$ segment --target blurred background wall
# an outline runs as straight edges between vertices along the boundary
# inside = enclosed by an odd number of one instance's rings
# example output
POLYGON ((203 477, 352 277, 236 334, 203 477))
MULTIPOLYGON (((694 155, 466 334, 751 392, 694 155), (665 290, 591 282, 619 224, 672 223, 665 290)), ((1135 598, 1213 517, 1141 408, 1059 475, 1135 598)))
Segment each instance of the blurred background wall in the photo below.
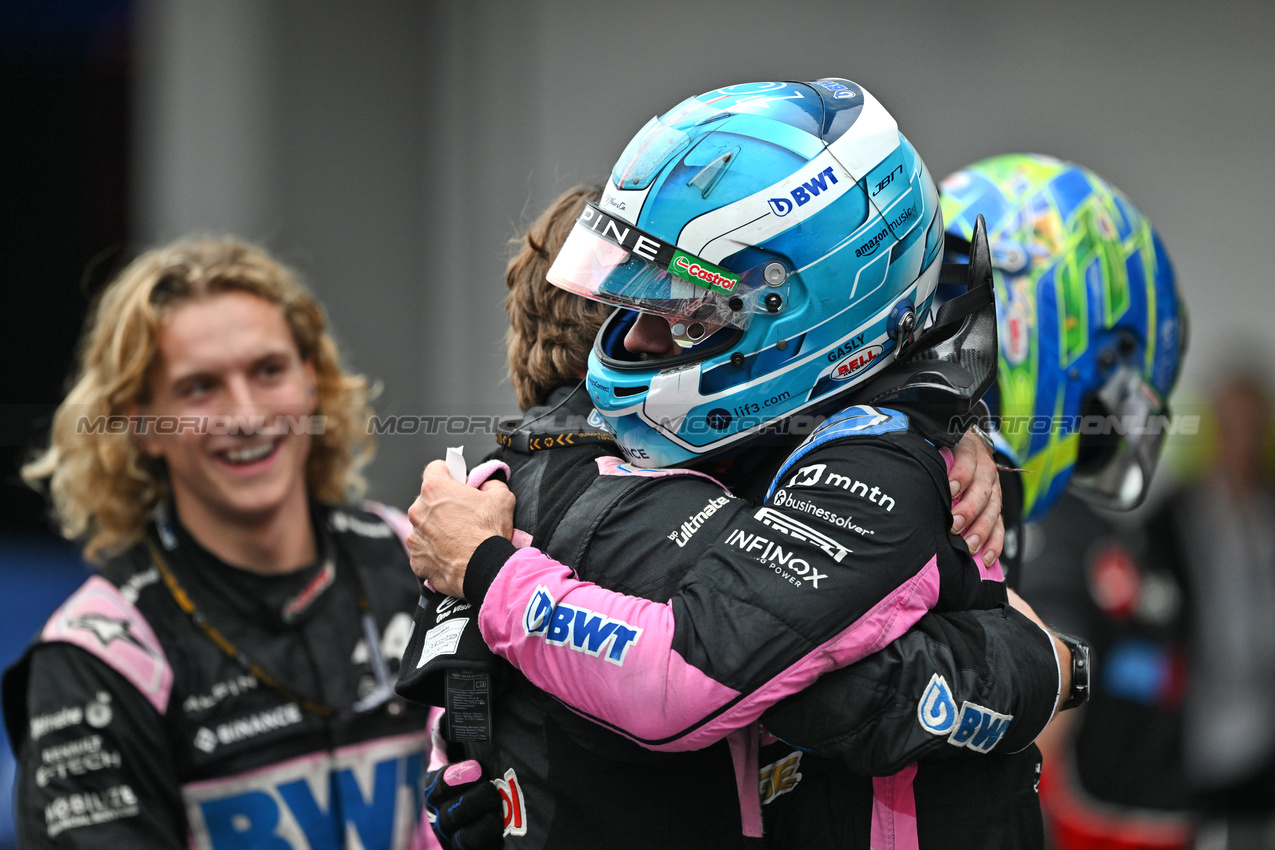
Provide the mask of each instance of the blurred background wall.
MULTIPOLYGON (((373 6, 334 0, 221 0, 136 5, 131 244, 146 244, 198 229, 233 232, 264 242, 298 266, 327 304, 354 366, 385 383, 378 412, 407 414, 482 413, 511 403, 502 354, 502 273, 510 238, 558 192, 580 181, 602 181, 627 140, 647 119, 689 95, 744 80, 846 75, 867 86, 890 108, 937 178, 986 154, 1020 150, 1049 153, 1082 162, 1124 189, 1162 231, 1193 309, 1190 379, 1243 336, 1266 338, 1275 310, 1262 262, 1272 234, 1275 146, 1275 5, 1222 0, 1207 9, 1185 2, 902 2, 665 0, 633 4, 570 2, 379 2, 373 6)), ((373 474, 375 496, 401 504, 412 498, 422 459, 439 456, 448 438, 384 436, 373 474)), ((469 437, 471 458, 481 451, 482 438, 469 437)))
MULTIPOLYGON (((326 304, 350 365, 383 383, 378 413, 417 416, 511 413, 516 408, 503 370, 503 272, 511 239, 554 195, 576 183, 602 181, 627 140, 652 116, 687 96, 738 81, 848 75, 887 104, 936 177, 995 152, 1034 151, 1077 160, 1129 193, 1162 233, 1190 307, 1192 341, 1184 399, 1225 359, 1270 359, 1275 303, 1264 262, 1275 236, 1270 212, 1275 193, 1275 4, 1259 0, 1034 3, 1012 0, 862 2, 858 0, 654 0, 630 4, 559 0, 8 0, 0 6, 0 183, 4 188, 0 265, 3 430, 0 570, 17 571, 23 545, 52 545, 40 500, 17 485, 17 460, 39 440, 62 390, 88 299, 132 254, 155 242, 194 232, 232 233, 260 242, 297 268, 326 304)), ((462 442, 472 460, 489 449, 488 434, 385 435, 371 471, 372 496, 406 508, 425 461, 462 442)), ((35 603, 14 647, 0 646, 8 659, 49 610, 35 603)), ((74 558, 62 547, 42 560, 74 558)))
MULTIPOLYGON (((78 0, 69 6, 110 9, 127 89, 119 98, 127 116, 121 169, 85 201, 110 207, 113 228, 82 245, 83 259, 45 249, 47 235, 29 242, 22 276, 1 272, 10 306, 27 306, 29 290, 61 287, 69 296, 54 307, 72 330, 50 336, 49 304, 16 316, 10 353, 49 362, 52 390, 13 402, 56 402, 85 303, 76 288, 91 256, 98 259, 92 286, 143 246, 191 232, 234 233, 263 243, 297 267, 326 303, 351 365, 384 383, 377 412, 421 415, 512 411, 503 358, 502 274, 510 239, 558 192, 580 181, 601 181, 626 141, 648 118, 682 98, 727 83, 774 77, 850 76, 886 102, 937 178, 981 156, 1019 150, 1050 153, 1088 165, 1130 194, 1162 232, 1192 309, 1189 381, 1238 344, 1264 345, 1275 309, 1262 263, 1272 234, 1275 145, 1275 5, 1223 0, 1204 10, 1187 2, 901 2, 656 0, 637 5, 546 0, 531 2, 383 0, 372 5, 336 0, 78 0)), ((372 472, 374 496, 403 505, 411 499, 422 462, 458 439, 386 434, 372 472)), ((65 226, 55 214, 38 223, 51 234, 65 226)), ((472 458, 486 448, 477 434, 466 440, 472 458)), ((92 115, 87 132, 122 115, 92 115)))

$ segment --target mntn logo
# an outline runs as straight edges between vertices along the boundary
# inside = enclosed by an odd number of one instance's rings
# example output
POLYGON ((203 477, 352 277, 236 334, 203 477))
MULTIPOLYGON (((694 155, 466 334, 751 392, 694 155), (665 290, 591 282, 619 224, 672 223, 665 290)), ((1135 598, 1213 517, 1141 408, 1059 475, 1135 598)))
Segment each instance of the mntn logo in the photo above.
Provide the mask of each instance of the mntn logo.
POLYGON ((628 651, 637 641, 643 629, 584 608, 565 604, 556 604, 546 587, 541 585, 536 588, 524 612, 524 631, 527 636, 543 635, 548 644, 563 646, 594 656, 603 656, 609 662, 622 667, 628 651))
POLYGON ((1012 717, 966 701, 958 712, 953 695, 944 677, 936 673, 932 677, 918 705, 918 720, 922 728, 933 735, 947 735, 950 744, 983 753, 989 752, 1001 739, 1007 730, 1012 717))

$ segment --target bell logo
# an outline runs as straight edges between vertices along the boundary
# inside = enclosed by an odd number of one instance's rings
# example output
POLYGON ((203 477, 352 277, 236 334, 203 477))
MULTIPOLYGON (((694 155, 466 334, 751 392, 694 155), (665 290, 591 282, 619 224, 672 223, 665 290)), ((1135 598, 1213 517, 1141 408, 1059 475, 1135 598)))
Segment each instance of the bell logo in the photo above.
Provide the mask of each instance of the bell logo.
POLYGON ((816 464, 801 468, 788 482, 788 487, 805 486, 812 486, 818 484, 821 480, 823 472, 826 468, 826 464, 816 464))
POLYGON ((511 768, 505 772, 503 779, 493 779, 492 783, 497 789, 501 798, 503 822, 503 836, 526 836, 527 829, 524 797, 514 769, 511 768))
POLYGON ((832 369, 830 377, 835 381, 841 381, 846 380, 860 373, 869 367, 881 354, 884 348, 880 345, 873 345, 862 349, 858 352, 836 364, 832 369))

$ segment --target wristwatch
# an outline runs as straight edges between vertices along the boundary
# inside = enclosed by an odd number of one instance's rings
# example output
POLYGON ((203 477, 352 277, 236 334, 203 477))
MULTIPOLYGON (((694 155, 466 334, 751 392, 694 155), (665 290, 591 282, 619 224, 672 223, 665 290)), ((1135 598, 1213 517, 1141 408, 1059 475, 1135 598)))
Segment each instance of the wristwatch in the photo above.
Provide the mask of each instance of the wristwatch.
POLYGON ((1085 704, 1090 697, 1091 665, 1090 646, 1081 638, 1055 631, 1053 633, 1071 652, 1071 689, 1067 698, 1059 707, 1059 711, 1077 708, 1085 704))
POLYGON ((967 430, 982 440, 982 441, 987 448, 990 454, 995 454, 997 447, 990 434, 976 423, 971 423, 967 430))

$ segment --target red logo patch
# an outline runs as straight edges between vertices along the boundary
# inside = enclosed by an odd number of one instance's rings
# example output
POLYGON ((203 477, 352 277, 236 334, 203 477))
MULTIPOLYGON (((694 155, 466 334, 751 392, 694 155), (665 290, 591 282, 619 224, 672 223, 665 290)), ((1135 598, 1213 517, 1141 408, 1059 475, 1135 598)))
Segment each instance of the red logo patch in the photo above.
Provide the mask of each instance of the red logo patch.
POLYGON ((527 830, 525 812, 525 803, 522 791, 514 769, 510 768, 505 773, 503 779, 496 779, 492 780, 501 797, 504 830, 502 836, 524 836, 527 830))
POLYGON ((836 381, 846 380, 860 373, 870 366, 881 354, 883 350, 882 345, 871 345, 859 350, 836 364, 832 369, 831 378, 836 381))
POLYGON ((1136 609, 1141 592, 1142 579, 1137 563, 1127 551, 1120 546, 1109 544, 1098 552, 1091 563, 1089 579, 1091 593, 1097 604, 1107 615, 1117 619, 1128 619, 1136 609))

